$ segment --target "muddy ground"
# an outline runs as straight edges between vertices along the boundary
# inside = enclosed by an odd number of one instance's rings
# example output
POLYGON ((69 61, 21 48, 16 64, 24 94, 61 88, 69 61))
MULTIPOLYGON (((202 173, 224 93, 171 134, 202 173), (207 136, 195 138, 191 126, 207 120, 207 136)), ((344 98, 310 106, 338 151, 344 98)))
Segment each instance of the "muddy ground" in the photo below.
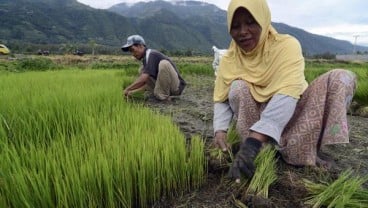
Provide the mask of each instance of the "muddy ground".
MULTIPOLYGON (((253 205, 247 201, 241 201, 251 207, 310 207, 304 204, 305 197, 309 196, 302 183, 302 179, 309 179, 313 181, 324 180, 326 181, 336 179, 339 173, 350 168, 356 171, 357 174, 363 176, 368 173, 368 141, 367 137, 368 133, 368 118, 348 115, 351 132, 350 143, 330 146, 327 146, 322 149, 326 156, 334 161, 336 165, 329 171, 319 168, 306 167, 300 168, 294 167, 286 164, 281 160, 277 161, 278 169, 278 180, 270 187, 269 194, 269 200, 253 205)), ((212 93, 213 89, 214 77, 208 76, 188 76, 186 78, 188 85, 181 97, 168 104, 159 103, 146 101, 145 104, 153 110, 172 117, 173 121, 177 124, 188 139, 195 135, 200 135, 206 142, 206 147, 208 147, 213 137, 212 119, 213 113, 212 93)), ((226 178, 227 168, 218 169, 211 163, 209 163, 206 181, 200 189, 191 191, 174 199, 163 199, 155 203, 152 207, 199 207, 203 208, 208 207, 241 207, 237 201, 241 199, 242 193, 239 192, 239 188, 233 186, 233 182, 226 178)))

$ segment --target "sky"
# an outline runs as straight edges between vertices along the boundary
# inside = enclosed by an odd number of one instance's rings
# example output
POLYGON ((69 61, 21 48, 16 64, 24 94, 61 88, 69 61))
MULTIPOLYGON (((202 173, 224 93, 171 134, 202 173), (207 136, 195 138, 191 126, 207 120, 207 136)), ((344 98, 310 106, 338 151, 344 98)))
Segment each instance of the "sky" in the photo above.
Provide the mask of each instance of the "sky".
MULTIPOLYGON (((271 17, 273 22, 284 23, 288 25, 302 29, 312 33, 331 37, 342 40, 346 40, 354 44, 365 46, 368 46, 368 12, 366 11, 368 7, 368 0, 304 0, 300 1, 296 0, 267 0, 271 11, 271 17)), ((80 2, 95 8, 105 9, 115 4, 122 3, 135 3, 141 1, 150 1, 148 0, 105 0, 101 1, 91 0, 77 0, 80 2)), ((197 0, 216 5, 216 6, 226 11, 229 2, 229 0, 197 0)))

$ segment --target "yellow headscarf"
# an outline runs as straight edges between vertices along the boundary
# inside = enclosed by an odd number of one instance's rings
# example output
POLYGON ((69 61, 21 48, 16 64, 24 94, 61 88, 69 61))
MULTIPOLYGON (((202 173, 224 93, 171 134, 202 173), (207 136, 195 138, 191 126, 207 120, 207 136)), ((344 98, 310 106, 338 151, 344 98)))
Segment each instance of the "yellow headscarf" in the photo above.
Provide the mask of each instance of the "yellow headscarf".
POLYGON ((233 16, 235 12, 239 7, 243 7, 249 11, 261 27, 262 29, 261 35, 256 47, 250 52, 246 52, 238 47, 234 40, 231 41, 228 51, 221 59, 215 84, 214 97, 214 102, 222 102, 228 99, 228 93, 232 82, 237 79, 245 80, 254 99, 259 102, 267 102, 274 94, 278 93, 291 96, 298 99, 308 85, 304 76, 304 60, 299 42, 291 36, 279 34, 271 25, 271 15, 266 0, 233 0, 229 3, 227 16, 228 30, 230 32, 233 16))

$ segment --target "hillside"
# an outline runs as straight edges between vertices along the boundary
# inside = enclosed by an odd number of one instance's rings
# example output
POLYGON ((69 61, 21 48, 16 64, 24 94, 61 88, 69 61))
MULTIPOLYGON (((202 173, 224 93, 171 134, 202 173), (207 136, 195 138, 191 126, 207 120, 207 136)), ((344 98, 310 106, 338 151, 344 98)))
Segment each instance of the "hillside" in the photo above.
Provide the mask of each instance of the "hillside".
MULTIPOLYGON (((340 40, 324 36, 313 34, 298 28, 292 27, 288 25, 281 23, 272 23, 279 33, 284 33, 292 35, 300 41, 303 48, 303 52, 307 55, 320 54, 324 53, 343 54, 347 54, 352 53, 353 49, 353 45, 348 41, 340 40)), ((358 47, 358 50, 363 51, 367 51, 368 47, 358 47)))
POLYGON ((206 3, 199 1, 174 1, 174 2, 159 0, 154 1, 144 2, 139 2, 132 5, 127 3, 123 3, 117 4, 109 8, 108 10, 128 17, 145 18, 151 16, 162 9, 165 9, 174 12, 179 18, 184 19, 190 18, 195 16, 202 17, 207 17, 208 20, 212 22, 218 22, 222 24, 226 24, 226 19, 223 18, 226 17, 226 11, 222 10, 216 6, 212 4, 206 3))
MULTIPOLYGON (((230 41, 226 25, 226 11, 220 9, 214 5, 196 1, 177 1, 173 2, 163 1, 140 2, 133 5, 123 4, 117 4, 106 10, 94 9, 80 3, 75 0, 0 0, 0 43, 4 43, 14 52, 35 52, 39 47, 48 48, 54 53, 65 53, 72 48, 81 47, 89 53, 93 44, 98 53, 121 53, 120 46, 125 40, 128 35, 137 33, 143 35, 150 47, 172 52, 202 54, 210 54, 212 46, 215 45, 220 48, 226 48, 230 41)), ((300 29, 279 23, 272 23, 282 33, 289 33, 299 39, 306 55, 320 54, 328 52, 335 54, 351 53, 353 45, 349 42, 312 34, 300 29)), ((368 51, 367 47, 358 47, 357 50, 368 51)))
MULTIPOLYGON (((109 8, 108 10, 126 17, 142 19, 143 20, 153 18, 156 14, 162 10, 167 10, 171 11, 177 15, 177 17, 187 21, 189 25, 197 23, 204 20, 203 24, 197 25, 200 27, 193 27, 196 29, 203 29, 199 32, 205 32, 206 30, 210 33, 214 31, 213 28, 221 28, 221 30, 217 30, 218 34, 213 40, 215 46, 222 47, 227 46, 229 41, 229 37, 226 26, 226 11, 220 9, 214 5, 196 1, 177 1, 173 2, 158 0, 157 1, 145 2, 141 2, 131 5, 132 4, 123 3, 117 4, 109 8), (216 42, 220 38, 224 39, 226 41, 216 42)), ((348 54, 352 52, 353 46, 350 42, 310 33, 298 28, 293 27, 282 23, 278 23, 272 22, 273 26, 277 29, 279 33, 285 33, 295 36, 301 43, 305 55, 310 55, 327 53, 338 54, 348 54)), ((358 47, 357 50, 364 51, 368 51, 368 47, 358 47)), ((213 35, 210 34, 206 36, 212 39, 213 35)))
POLYGON ((197 1, 179 1, 171 2, 159 0, 158 1, 142 2, 131 5, 123 3, 112 6, 108 10, 128 18, 132 18, 132 24, 136 25, 139 30, 147 39, 152 40, 151 47, 161 48, 172 51, 175 50, 187 50, 196 51, 202 53, 211 53, 212 46, 215 45, 222 48, 227 47, 230 41, 230 37, 227 32, 226 19, 226 12, 211 4, 197 1))
POLYGON ((107 11, 93 9, 74 0, 2 0, 0 3, 0 14, 1 18, 0 27, 0 42, 6 43, 11 47, 12 45, 33 44, 87 44, 91 39, 100 44, 107 45, 121 45, 121 37, 136 32, 135 28, 131 26, 127 18, 121 16, 107 11))

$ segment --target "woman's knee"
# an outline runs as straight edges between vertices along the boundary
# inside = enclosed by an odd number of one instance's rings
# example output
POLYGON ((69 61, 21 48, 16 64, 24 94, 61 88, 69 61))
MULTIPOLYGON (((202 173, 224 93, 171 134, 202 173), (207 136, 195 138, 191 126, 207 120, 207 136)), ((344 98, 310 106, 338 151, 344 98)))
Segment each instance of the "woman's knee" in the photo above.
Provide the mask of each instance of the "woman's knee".
POLYGON ((352 71, 341 69, 335 69, 330 71, 329 80, 329 88, 331 91, 335 90, 335 92, 344 92, 345 96, 345 102, 347 108, 350 104, 353 98, 357 85, 357 76, 352 71))
POLYGON ((229 99, 236 99, 240 97, 238 96, 245 97, 241 95, 243 95, 247 93, 249 93, 249 89, 246 82, 243 80, 234 80, 231 84, 229 94, 229 99))
POLYGON ((354 89, 357 81, 356 75, 354 72, 344 69, 334 69, 330 71, 329 72, 329 78, 331 83, 336 82, 340 82, 344 84, 346 86, 354 85, 354 89))

